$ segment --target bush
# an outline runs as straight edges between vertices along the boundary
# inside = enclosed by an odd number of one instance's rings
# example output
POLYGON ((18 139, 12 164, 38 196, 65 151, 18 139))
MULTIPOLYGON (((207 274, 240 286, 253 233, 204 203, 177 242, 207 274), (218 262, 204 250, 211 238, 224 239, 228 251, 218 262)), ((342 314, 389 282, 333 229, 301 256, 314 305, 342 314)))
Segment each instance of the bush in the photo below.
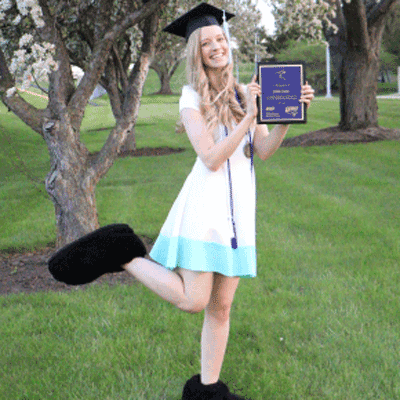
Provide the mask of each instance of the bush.
MULTIPOLYGON (((306 65, 306 79, 316 92, 316 95, 322 95, 326 93, 326 46, 321 43, 314 43, 291 41, 287 49, 280 52, 279 54, 275 55, 276 60, 279 62, 304 61, 306 65)), ((331 62, 331 82, 333 82, 335 72, 331 62)))

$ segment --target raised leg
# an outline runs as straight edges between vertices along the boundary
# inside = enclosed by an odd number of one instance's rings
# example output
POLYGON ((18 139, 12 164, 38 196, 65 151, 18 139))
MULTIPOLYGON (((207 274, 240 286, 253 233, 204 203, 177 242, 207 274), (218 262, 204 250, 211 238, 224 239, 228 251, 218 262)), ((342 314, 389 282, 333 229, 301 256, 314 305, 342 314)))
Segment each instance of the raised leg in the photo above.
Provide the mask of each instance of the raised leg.
POLYGON ((213 281, 213 272, 208 272, 192 271, 180 268, 176 270, 172 271, 164 267, 153 261, 143 258, 136 258, 122 267, 148 288, 165 300, 171 303, 182 310, 191 313, 201 312, 209 302, 213 281))

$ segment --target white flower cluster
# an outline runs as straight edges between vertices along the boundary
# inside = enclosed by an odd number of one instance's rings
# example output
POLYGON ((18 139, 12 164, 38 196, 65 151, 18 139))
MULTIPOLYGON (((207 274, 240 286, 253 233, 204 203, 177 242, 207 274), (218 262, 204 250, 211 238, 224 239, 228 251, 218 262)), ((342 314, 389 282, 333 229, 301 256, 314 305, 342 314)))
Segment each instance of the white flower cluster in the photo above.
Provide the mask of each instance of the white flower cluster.
POLYGON ((32 35, 26 34, 20 40, 20 47, 29 45, 29 53, 26 49, 21 48, 15 52, 9 68, 11 73, 17 78, 17 82, 21 87, 24 90, 28 89, 34 78, 39 81, 47 78, 48 74, 57 69, 57 64, 53 58, 55 47, 54 45, 47 43, 41 44, 37 43, 33 43, 33 39, 32 35))
POLYGON ((12 6, 13 5, 11 1, 12 0, 0 0, 0 20, 5 19, 5 11, 9 10, 12 6))
MULTIPOLYGON (((39 80, 45 80, 52 71, 57 70, 58 66, 53 57, 55 52, 55 46, 49 43, 41 43, 37 42, 32 34, 28 33, 22 35, 19 40, 19 49, 15 51, 9 67, 10 73, 14 75, 17 84, 22 90, 26 90, 30 85, 34 79, 39 80)), ((0 20, 5 17, 5 12, 15 4, 20 14, 11 22, 17 26, 21 21, 23 17, 30 17, 39 29, 44 27, 45 23, 42 17, 43 14, 37 0, 0 0, 0 20)), ((15 94, 17 90, 15 87, 7 90, 7 96, 11 96, 15 94)), ((0 32, 0 46, 7 46, 7 41, 2 37, 0 32)))
MULTIPOLYGON (((278 22, 281 33, 285 33, 295 26, 300 28, 302 38, 306 35, 318 41, 323 41, 323 34, 322 30, 323 22, 325 22, 329 28, 333 29, 336 34, 339 28, 331 22, 330 18, 334 18, 336 16, 335 3, 322 0, 317 2, 314 0, 269 0, 269 3, 276 7, 280 12, 273 12, 278 22), (279 20, 283 21, 279 24, 279 20)), ((352 0, 344 0, 349 2, 352 0)))
MULTIPOLYGON (((30 14, 36 26, 40 28, 44 26, 44 22, 42 18, 43 14, 41 9, 37 1, 38 0, 14 0, 17 7, 21 15, 18 16, 16 18, 12 23, 17 24, 21 21, 21 16, 26 16, 30 14)), ((13 2, 10 0, 0 0, 0 20, 5 18, 5 11, 9 10, 13 6, 13 2)))
POLYGON ((16 0, 16 4, 18 9, 22 16, 26 16, 30 14, 35 24, 38 28, 42 28, 45 24, 42 18, 43 14, 41 8, 38 3, 37 0, 16 0))

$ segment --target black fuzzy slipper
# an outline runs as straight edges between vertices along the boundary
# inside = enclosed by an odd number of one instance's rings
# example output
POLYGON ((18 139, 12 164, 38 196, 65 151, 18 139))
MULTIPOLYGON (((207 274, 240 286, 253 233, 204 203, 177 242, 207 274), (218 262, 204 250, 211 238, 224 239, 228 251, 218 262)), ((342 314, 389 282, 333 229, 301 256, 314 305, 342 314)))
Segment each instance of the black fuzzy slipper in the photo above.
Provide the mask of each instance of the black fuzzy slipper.
POLYGON ((202 385, 200 375, 198 374, 189 379, 185 384, 182 396, 182 400, 246 400, 246 399, 235 394, 231 393, 227 385, 220 380, 217 383, 209 385, 202 385))
POLYGON ((145 256, 147 252, 145 247, 140 239, 127 224, 111 224, 103 227, 69 244, 62 248, 53 255, 48 262, 50 272, 56 280, 72 285, 77 285, 89 283, 106 273, 118 272, 123 271, 122 265, 132 260, 133 258, 145 256))

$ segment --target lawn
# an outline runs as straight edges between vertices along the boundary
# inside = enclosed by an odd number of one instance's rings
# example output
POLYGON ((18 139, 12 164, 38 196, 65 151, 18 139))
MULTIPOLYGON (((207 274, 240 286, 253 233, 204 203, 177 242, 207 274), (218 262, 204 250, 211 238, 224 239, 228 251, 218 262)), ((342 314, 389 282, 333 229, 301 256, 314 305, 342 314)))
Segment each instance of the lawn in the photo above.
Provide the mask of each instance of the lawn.
MULTIPOLYGON (((400 225, 399 212, 400 182, 399 141, 355 145, 302 148, 282 148, 266 163, 256 159, 258 275, 256 279, 241 279, 232 309, 231 332, 221 378, 239 393, 255 400, 273 399, 386 400, 400 399, 400 313, 399 309, 400 255, 400 225)), ((139 284, 129 286, 92 286, 84 291, 78 289, 67 293, 43 293, 0 296, 0 351, 1 369, 0 398, 16 400, 79 399, 178 400, 185 381, 199 371, 202 314, 184 314, 139 284)), ((151 74, 146 85, 137 128, 137 146, 166 146, 187 148, 185 152, 170 156, 119 159, 97 187, 97 204, 101 225, 118 221, 130 223, 139 234, 155 238, 195 159, 195 155, 186 136, 175 133, 179 96, 151 96, 158 89, 156 77, 151 74)), ((43 140, 0 105, 1 143, 0 174, 0 249, 41 247, 55 240, 54 209, 41 184, 49 169, 47 150, 43 140)), ((106 98, 101 98, 87 108, 81 137, 91 151, 99 150, 109 131, 95 131, 114 124, 106 98)), ((295 135, 337 124, 339 99, 317 98, 310 108, 308 125, 291 126, 289 135, 295 135)), ((398 100, 379 100, 380 125, 398 128, 398 100)), ((176 92, 181 91, 178 78, 173 84, 176 92)))

